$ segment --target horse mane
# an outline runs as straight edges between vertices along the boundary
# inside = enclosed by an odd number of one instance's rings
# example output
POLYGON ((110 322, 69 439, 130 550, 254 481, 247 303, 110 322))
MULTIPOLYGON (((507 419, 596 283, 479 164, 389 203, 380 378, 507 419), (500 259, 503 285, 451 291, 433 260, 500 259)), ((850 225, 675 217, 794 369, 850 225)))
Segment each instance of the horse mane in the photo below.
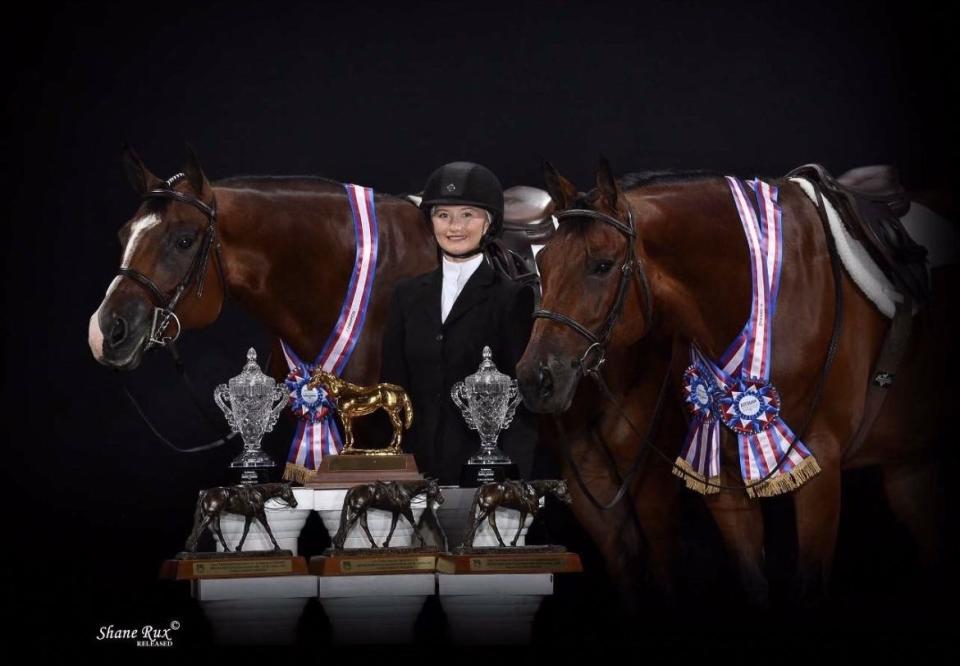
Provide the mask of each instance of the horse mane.
POLYGON ((708 170, 673 170, 667 169, 650 171, 632 172, 623 175, 617 179, 622 191, 627 191, 646 186, 668 184, 694 182, 724 177, 724 174, 708 170))
MULTIPOLYGON (((344 183, 330 178, 316 175, 238 175, 228 177, 215 181, 212 185, 228 189, 252 189, 265 192, 290 191, 344 193, 344 183)), ((386 197, 408 202, 404 197, 387 193, 374 189, 375 198, 386 197)))

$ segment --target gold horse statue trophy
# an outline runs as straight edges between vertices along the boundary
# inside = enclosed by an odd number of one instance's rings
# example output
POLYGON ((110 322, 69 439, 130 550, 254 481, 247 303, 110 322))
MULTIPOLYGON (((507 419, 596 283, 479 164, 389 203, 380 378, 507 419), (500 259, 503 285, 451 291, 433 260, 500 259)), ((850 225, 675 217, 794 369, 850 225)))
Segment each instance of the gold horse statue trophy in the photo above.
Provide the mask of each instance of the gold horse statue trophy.
POLYGON ((407 393, 401 386, 388 383, 381 383, 368 387, 357 385, 349 382, 318 367, 312 374, 308 386, 312 388, 323 387, 334 401, 344 430, 345 440, 341 455, 401 455, 402 430, 410 428, 413 422, 413 410, 412 403, 407 393), (380 449, 354 447, 352 420, 356 418, 368 415, 381 408, 388 414, 393 430, 393 436, 388 446, 380 449))

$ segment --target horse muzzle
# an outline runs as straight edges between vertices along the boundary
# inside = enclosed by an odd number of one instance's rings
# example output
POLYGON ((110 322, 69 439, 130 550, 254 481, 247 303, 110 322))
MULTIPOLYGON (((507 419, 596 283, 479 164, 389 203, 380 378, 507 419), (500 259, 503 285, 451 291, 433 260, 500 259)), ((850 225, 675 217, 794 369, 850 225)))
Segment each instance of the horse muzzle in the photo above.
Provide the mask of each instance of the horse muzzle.
POLYGON ((571 405, 579 379, 575 364, 567 362, 552 353, 543 358, 535 358, 530 361, 522 361, 517 367, 519 389, 525 406, 535 413, 555 414, 565 412, 571 405))

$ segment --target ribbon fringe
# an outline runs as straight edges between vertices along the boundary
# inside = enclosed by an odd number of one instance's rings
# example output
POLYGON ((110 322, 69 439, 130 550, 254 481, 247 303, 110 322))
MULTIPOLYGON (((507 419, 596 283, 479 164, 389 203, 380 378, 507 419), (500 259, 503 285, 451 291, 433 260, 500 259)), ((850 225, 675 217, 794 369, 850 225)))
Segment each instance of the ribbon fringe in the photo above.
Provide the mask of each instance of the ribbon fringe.
POLYGON ((287 463, 283 475, 283 480, 290 481, 304 485, 306 484, 309 479, 313 477, 316 471, 308 468, 302 465, 291 463, 287 463))
POLYGON ((815 458, 812 453, 804 459, 790 472, 776 476, 764 482, 745 486, 747 494, 752 498, 771 497, 791 492, 797 489, 808 480, 818 474, 821 470, 815 458))
POLYGON ((673 474, 683 480, 687 488, 704 495, 717 494, 719 491, 720 476, 716 476, 707 478, 702 474, 696 471, 685 459, 678 457, 672 470, 673 474))

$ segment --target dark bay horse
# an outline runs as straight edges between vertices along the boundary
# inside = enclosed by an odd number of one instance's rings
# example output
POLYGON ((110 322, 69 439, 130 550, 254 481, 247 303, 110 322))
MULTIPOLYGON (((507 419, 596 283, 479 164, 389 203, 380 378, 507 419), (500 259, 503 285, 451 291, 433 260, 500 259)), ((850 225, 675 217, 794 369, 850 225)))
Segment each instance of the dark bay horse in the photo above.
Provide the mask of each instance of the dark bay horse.
MULTIPOLYGON (((301 358, 312 363, 335 324, 353 267, 355 242, 351 208, 343 184, 316 177, 236 177, 209 183, 194 152, 188 148, 183 177, 163 181, 151 173, 131 148, 124 148, 123 161, 129 179, 139 197, 159 188, 173 190, 173 196, 144 198, 120 233, 122 251, 121 272, 110 284, 103 301, 90 320, 88 336, 92 353, 101 364, 128 371, 138 367, 152 335, 173 337, 179 330, 204 327, 217 319, 227 293, 278 338, 284 339, 301 358), (178 292, 181 296, 174 307, 178 323, 154 326, 154 308, 164 308, 178 292)), ((437 264, 435 244, 418 208, 404 199, 376 193, 374 202, 380 233, 377 271, 363 333, 343 374, 347 379, 363 384, 379 379, 380 339, 392 290, 399 279, 425 272, 437 264)), ((288 371, 278 350, 273 356, 273 375, 280 378, 288 371)))
POLYGON ((244 516, 245 520, 243 534, 237 545, 236 551, 241 552, 250 527, 254 519, 258 520, 266 531, 276 550, 281 550, 266 519, 265 503, 274 498, 289 507, 294 508, 298 505, 292 489, 288 483, 273 483, 248 486, 216 487, 200 491, 196 505, 194 526, 186 543, 186 551, 195 552, 200 538, 205 529, 209 529, 219 540, 225 552, 231 552, 221 532, 220 521, 223 512, 244 516))
POLYGON ((332 540, 335 550, 342 550, 350 530, 359 522, 373 549, 378 547, 368 527, 367 513, 371 508, 392 512, 392 521, 390 529, 382 547, 388 547, 401 514, 409 522, 421 546, 425 543, 417 525, 414 521, 410 502, 419 495, 424 495, 426 503, 425 512, 433 510, 434 503, 443 504, 443 497, 435 478, 416 481, 386 482, 377 481, 373 483, 355 486, 349 489, 344 498, 339 528, 332 540))
MULTIPOLYGON (((623 187, 604 162, 596 174, 596 188, 585 194, 551 168, 546 169, 547 184, 558 210, 587 211, 566 219, 539 256, 544 310, 562 314, 595 335, 610 323, 606 363, 598 368, 624 411, 608 407, 609 419, 593 431, 603 433, 620 461, 632 460, 653 414, 659 386, 672 386, 662 415, 665 419, 680 412, 680 383, 693 342, 711 358, 718 358, 749 316, 752 282, 743 230, 728 185, 722 176, 686 175, 636 177, 623 187), (630 255, 631 248, 644 275, 620 290, 620 269, 630 255), (621 229, 630 225, 636 230, 633 238, 621 229), (627 419, 638 427, 640 436, 627 426, 627 419), (633 364, 617 358, 632 353, 633 364), (619 307, 619 318, 608 318, 619 307)), ((917 540, 924 565, 937 566, 941 551, 934 445, 944 428, 947 373, 944 361, 953 329, 949 324, 947 295, 957 282, 956 270, 948 267, 933 273, 933 298, 915 317, 905 359, 880 415, 854 455, 846 456, 861 419, 872 368, 889 323, 843 272, 842 276, 842 321, 837 352, 803 438, 822 470, 791 493, 795 509, 801 595, 806 599, 824 597, 834 554, 840 507, 841 470, 879 464, 889 506, 917 540)), ((836 299, 827 242, 816 208, 795 183, 777 180, 783 214, 783 249, 779 304, 773 322, 772 380, 780 391, 784 420, 798 424, 811 406, 830 340, 836 299)), ((539 318, 517 372, 525 404, 536 412, 555 413, 578 409, 581 377, 601 358, 582 333, 557 319, 539 318)), ((766 598, 767 583, 763 571, 764 526, 758 502, 741 491, 710 494, 704 498, 736 563, 743 585, 755 602, 766 598)), ((685 428, 665 421, 650 443, 670 461, 679 453, 685 428)), ((724 432, 721 448, 721 482, 727 486, 741 485, 734 437, 724 432)), ((594 511, 585 526, 593 532, 605 533, 591 521, 604 520, 594 511)), ((679 485, 675 482, 664 496, 669 508, 679 485)), ((565 473, 573 491, 577 489, 568 463, 565 473)), ((672 467, 654 459, 645 464, 672 467)), ((594 482, 586 469, 587 486, 594 482)))

